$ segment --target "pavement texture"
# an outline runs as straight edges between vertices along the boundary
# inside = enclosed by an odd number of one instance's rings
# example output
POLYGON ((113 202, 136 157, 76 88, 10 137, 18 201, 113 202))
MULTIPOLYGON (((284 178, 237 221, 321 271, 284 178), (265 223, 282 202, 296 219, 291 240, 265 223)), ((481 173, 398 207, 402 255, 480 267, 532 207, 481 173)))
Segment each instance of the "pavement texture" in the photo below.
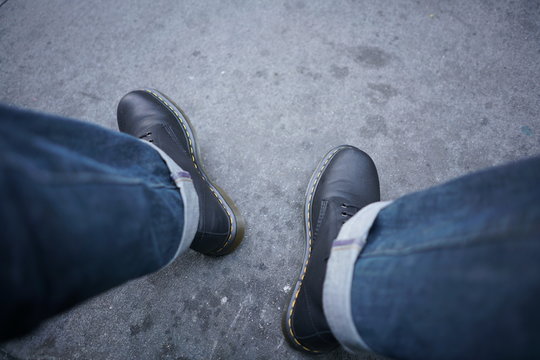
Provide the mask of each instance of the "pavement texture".
MULTIPOLYGON (((196 128, 207 172, 236 200, 248 223, 245 241, 235 253, 215 260, 190 251, 165 270, 120 286, 44 323, 41 327, 27 337, 1 345, 0 359, 300 359, 308 357, 289 348, 280 332, 280 316, 301 266, 304 245, 302 215, 305 187, 319 159, 332 147, 348 142, 371 154, 379 170, 383 199, 391 199, 482 168, 537 154, 540 150, 540 6, 538 1, 360 1, 254 0, 209 1, 137 0, 127 1, 10 0, 0 5, 0 101, 80 119, 116 129, 115 111, 118 100, 129 90, 151 86, 163 91, 184 108, 196 128)), ((319 359, 381 359, 368 353, 354 356, 338 350, 319 359)))

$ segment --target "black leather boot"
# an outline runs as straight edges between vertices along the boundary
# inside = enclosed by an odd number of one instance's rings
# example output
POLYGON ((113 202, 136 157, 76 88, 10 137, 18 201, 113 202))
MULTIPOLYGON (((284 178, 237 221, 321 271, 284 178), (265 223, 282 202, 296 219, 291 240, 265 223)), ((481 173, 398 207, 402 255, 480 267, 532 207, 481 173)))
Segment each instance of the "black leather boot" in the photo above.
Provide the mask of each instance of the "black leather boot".
POLYGON ((230 198, 216 185, 210 181, 202 166, 197 143, 193 127, 184 112, 166 96, 155 90, 146 89, 131 92, 124 96, 119 103, 117 111, 118 126, 121 131, 152 143, 169 155, 182 169, 190 173, 199 199, 200 216, 197 232, 191 248, 204 254, 216 256, 228 254, 234 250, 241 242, 244 234, 244 223, 236 207, 230 198))
POLYGON ((355 147, 344 145, 331 150, 318 165, 308 185, 304 210, 306 245, 301 273, 294 288, 290 302, 284 313, 283 322, 283 329, 285 337, 294 348, 305 352, 317 354, 330 351, 340 345, 332 334, 324 314, 322 301, 323 297, 323 286, 327 263, 333 241, 337 236, 342 225, 361 208, 369 204, 380 200, 379 182, 375 165, 368 155, 355 147))

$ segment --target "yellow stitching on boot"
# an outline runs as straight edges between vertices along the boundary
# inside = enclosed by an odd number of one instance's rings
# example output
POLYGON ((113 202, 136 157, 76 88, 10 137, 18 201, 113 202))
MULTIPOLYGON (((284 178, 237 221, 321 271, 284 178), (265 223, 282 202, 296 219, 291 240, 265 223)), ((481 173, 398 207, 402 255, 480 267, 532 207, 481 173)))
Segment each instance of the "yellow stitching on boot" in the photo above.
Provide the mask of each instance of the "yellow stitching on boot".
POLYGON ((312 249, 312 239, 311 228, 310 209, 311 201, 313 197, 315 189, 321 176, 329 162, 341 148, 338 148, 331 153, 326 160, 322 165, 320 170, 316 177, 314 182, 307 202, 308 204, 307 220, 308 224, 308 236, 309 240, 308 245, 309 250, 307 259, 302 271, 300 278, 300 284, 294 296, 289 314, 288 321, 289 327, 289 331, 294 341, 305 350, 311 352, 315 353, 319 353, 322 351, 310 349, 306 347, 297 340, 294 334, 292 323, 292 317, 293 313, 299 294, 305 276, 307 271, 307 267, 309 263, 312 249))
MULTIPOLYGON (((161 101, 161 103, 171 110, 186 131, 185 133, 188 139, 189 149, 191 155, 192 161, 196 169, 200 172, 199 168, 195 160, 193 147, 191 138, 187 129, 186 125, 183 120, 175 110, 172 106, 171 106, 160 96, 151 90, 145 88, 145 91, 149 93, 161 101)), ((232 216, 226 208, 221 200, 213 189, 209 187, 213 194, 219 202, 222 207, 227 214, 229 219, 230 229, 228 237, 226 241, 222 247, 214 253, 218 253, 224 249, 228 245, 232 238, 233 227, 233 223, 232 216)))

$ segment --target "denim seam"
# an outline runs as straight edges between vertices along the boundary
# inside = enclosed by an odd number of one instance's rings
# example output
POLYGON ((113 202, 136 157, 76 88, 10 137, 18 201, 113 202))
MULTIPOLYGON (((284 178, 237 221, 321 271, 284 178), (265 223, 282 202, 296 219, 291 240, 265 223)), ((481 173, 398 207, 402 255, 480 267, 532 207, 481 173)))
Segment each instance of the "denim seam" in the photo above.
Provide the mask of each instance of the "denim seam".
POLYGON ((105 186, 109 185, 114 186, 139 186, 158 189, 164 189, 177 190, 177 187, 171 185, 159 184, 150 184, 143 181, 137 182, 121 182, 123 181, 115 182, 105 182, 93 181, 71 182, 63 182, 57 181, 59 182, 48 182, 41 185, 50 186, 67 186, 90 185, 101 185, 105 186))
MULTIPOLYGON (((134 185, 144 184, 151 187, 162 188, 168 188, 175 189, 175 186, 157 182, 148 183, 148 181, 138 177, 131 177, 115 175, 85 171, 75 171, 71 174, 67 174, 58 172, 47 172, 38 168, 30 171, 32 181, 45 185, 49 185, 54 186, 58 185, 79 184, 103 184, 134 185)), ((3 168, 7 167, 10 172, 14 172, 25 171, 12 161, 6 161, 9 159, 3 159, 5 162, 3 168)))
MULTIPOLYGON (((421 246, 402 248, 394 250, 387 250, 375 252, 367 254, 360 254, 359 258, 370 258, 377 257, 409 255, 421 252, 434 251, 441 249, 454 248, 473 246, 480 246, 487 245, 491 243, 509 243, 508 239, 477 239, 466 242, 453 242, 447 243, 448 239, 442 241, 434 242, 421 246)), ((521 239, 520 242, 529 241, 521 239)), ((448 238, 451 239, 455 239, 458 237, 448 238)), ((462 237, 458 238, 462 240, 462 237)))

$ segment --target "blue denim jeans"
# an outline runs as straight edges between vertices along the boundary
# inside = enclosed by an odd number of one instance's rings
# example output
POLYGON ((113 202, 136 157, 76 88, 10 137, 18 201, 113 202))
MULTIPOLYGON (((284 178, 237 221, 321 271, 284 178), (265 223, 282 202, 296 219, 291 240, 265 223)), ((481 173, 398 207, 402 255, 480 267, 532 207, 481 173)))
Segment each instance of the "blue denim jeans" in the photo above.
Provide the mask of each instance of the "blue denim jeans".
MULTIPOLYGON (((353 264, 350 288, 351 318, 356 330, 372 351, 393 357, 410 359, 481 358, 540 358, 540 177, 540 157, 473 174, 440 186, 400 198, 383 208, 375 218, 359 257, 353 264)), ((135 138, 86 123, 0 106, 0 289, 0 339, 18 335, 30 329, 43 319, 116 285, 159 269, 175 257, 182 238, 187 202, 180 194, 169 169, 158 152, 135 138)))
POLYGON ((355 264, 351 291, 352 317, 358 333, 371 350, 390 357, 405 359, 540 359, 540 156, 504 166, 493 168, 463 177, 445 184, 399 198, 381 210, 371 228, 366 243, 355 264))
POLYGON ((59 312, 83 300, 124 282, 160 269, 174 257, 180 244, 183 230, 184 203, 167 166, 158 152, 136 138, 90 124, 58 117, 0 106, 0 340, 20 334, 30 329, 43 319, 59 312))

